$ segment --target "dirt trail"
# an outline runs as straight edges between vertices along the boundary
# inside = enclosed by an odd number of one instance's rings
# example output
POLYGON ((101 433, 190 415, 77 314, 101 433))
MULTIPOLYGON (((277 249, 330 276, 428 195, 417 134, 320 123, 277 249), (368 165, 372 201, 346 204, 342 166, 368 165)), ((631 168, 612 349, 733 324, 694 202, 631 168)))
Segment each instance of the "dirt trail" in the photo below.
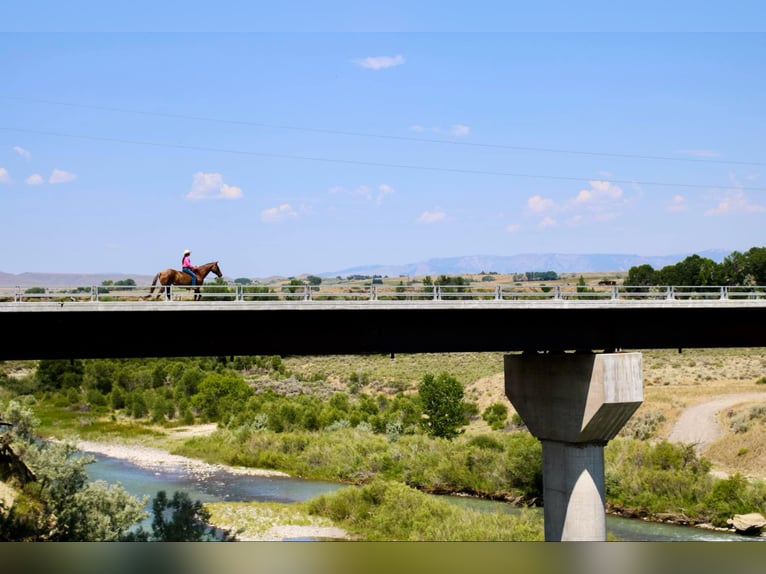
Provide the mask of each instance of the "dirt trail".
POLYGON ((675 423, 668 437, 669 442, 695 443, 697 452, 701 453, 713 442, 722 436, 726 430, 722 428, 718 413, 722 410, 747 401, 766 400, 766 392, 758 393, 739 393, 721 396, 711 400, 686 408, 675 423))

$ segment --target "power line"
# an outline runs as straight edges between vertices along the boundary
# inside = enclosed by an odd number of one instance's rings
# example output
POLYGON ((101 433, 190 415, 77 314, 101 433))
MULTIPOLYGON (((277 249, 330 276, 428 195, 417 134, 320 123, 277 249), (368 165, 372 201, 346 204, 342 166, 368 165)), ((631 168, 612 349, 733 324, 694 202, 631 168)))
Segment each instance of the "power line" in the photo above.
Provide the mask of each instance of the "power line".
POLYGON ((115 112, 136 114, 149 116, 227 124, 315 133, 380 139, 421 143, 428 143, 479 148, 535 152, 645 160, 752 166, 766 166, 766 162, 665 156, 568 149, 563 148, 540 147, 456 141, 433 138, 422 138, 361 132, 346 130, 338 130, 259 122, 243 120, 235 120, 140 110, 39 99, 22 98, 9 96, 0 96, 0 98, 10 100, 115 112))
MULTIPOLYGON (((562 176, 461 168, 440 167, 409 164, 402 164, 343 159, 249 151, 223 148, 134 140, 96 136, 0 126, 0 130, 41 135, 144 146, 167 148, 241 155, 277 159, 283 159, 391 168, 478 175, 585 182, 597 179, 593 177, 562 176)), ((686 188, 704 188, 719 187, 708 184, 700 184, 614 179, 609 178, 609 182, 620 184, 686 188)), ((737 189, 745 191, 766 191, 766 187, 753 187, 737 186, 737 189)))

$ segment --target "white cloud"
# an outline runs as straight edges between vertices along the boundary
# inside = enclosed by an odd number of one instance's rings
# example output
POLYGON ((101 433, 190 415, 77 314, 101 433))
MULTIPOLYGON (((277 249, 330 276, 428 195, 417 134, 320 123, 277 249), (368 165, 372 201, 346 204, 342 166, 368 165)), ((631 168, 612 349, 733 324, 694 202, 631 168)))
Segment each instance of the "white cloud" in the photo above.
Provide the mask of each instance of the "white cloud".
POLYGON ((434 211, 425 211, 418 217, 417 222, 423 224, 432 224, 444 220, 446 217, 446 213, 440 210, 434 211))
POLYGON ((73 181, 77 176, 73 173, 58 169, 54 169, 48 179, 48 183, 53 184, 65 183, 73 181))
POLYGON ((553 200, 548 198, 544 198, 539 195, 535 195, 528 198, 527 203, 528 209, 533 213, 541 213, 549 210, 553 208, 554 204, 553 200))
POLYGON ((349 189, 342 186, 335 186, 327 190, 332 194, 343 194, 354 197, 361 197, 369 201, 374 201, 377 206, 381 205, 385 196, 395 192, 394 187, 384 183, 373 188, 367 185, 360 185, 353 189, 349 189))
POLYGON ((418 124, 410 125, 410 130, 417 133, 422 133, 429 132, 442 135, 448 135, 454 137, 467 137, 470 133, 471 127, 463 124, 453 124, 445 128, 446 127, 437 126, 429 127, 418 124))
POLYGON ((29 185, 40 185, 44 183, 45 181, 43 177, 39 174, 33 174, 25 179, 25 183, 29 185))
POLYGON ((741 213, 753 213, 766 212, 766 206, 751 203, 742 190, 730 190, 725 193, 723 197, 719 202, 717 206, 706 211, 705 214, 710 216, 741 213))
POLYGON ((521 228, 522 228, 520 224, 508 224, 505 229, 507 233, 515 233, 521 230, 521 228))
POLYGON ((15 151, 22 157, 26 159, 30 159, 31 157, 31 153, 27 150, 19 146, 14 146, 13 149, 15 151))
POLYGON ((383 203, 383 201, 386 196, 394 193, 394 188, 387 184, 380 184, 377 188, 378 192, 376 198, 376 205, 379 206, 383 203))
POLYGON ((219 199, 238 199, 244 196, 241 189, 224 183, 222 175, 218 173, 210 173, 196 172, 193 176, 193 181, 191 190, 185 195, 185 199, 194 200, 219 199))
POLYGON ((10 175, 9 175, 8 171, 4 168, 0 167, 0 183, 10 183, 11 181, 10 175))
POLYGON ((582 204, 597 201, 602 201, 619 200, 622 196, 622 189, 618 186, 604 180, 589 180, 590 188, 581 190, 575 198, 573 202, 582 204))
POLYGON ((688 210, 688 203, 686 199, 681 195, 675 195, 672 199, 667 209, 671 212, 682 212, 688 210))
POLYGON ((470 127, 462 124, 455 124, 450 127, 450 131, 453 136, 462 137, 468 136, 470 132, 470 127))
POLYGON ((556 220, 552 217, 546 216, 540 221, 538 225, 540 228, 544 228, 556 226, 557 224, 556 220))
POLYGON ((393 56, 384 56, 368 57, 355 60, 356 64, 366 69, 379 70, 402 65, 405 61, 404 57, 400 54, 393 56))
POLYGON ((261 212, 261 221, 269 223, 277 223, 298 217, 297 213, 290 204, 285 203, 273 208, 266 209, 261 212))

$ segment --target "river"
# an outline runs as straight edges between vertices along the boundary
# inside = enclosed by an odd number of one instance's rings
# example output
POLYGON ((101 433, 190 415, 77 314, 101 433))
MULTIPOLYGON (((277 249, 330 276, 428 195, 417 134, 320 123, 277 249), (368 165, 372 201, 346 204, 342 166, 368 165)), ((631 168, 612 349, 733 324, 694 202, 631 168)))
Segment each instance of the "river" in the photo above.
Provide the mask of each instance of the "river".
MULTIPOLYGON (((139 466, 128 461, 94 453, 95 462, 86 466, 90 480, 103 480, 110 484, 119 483, 133 496, 153 498, 159 490, 165 490, 170 496, 175 491, 184 491, 194 500, 204 502, 269 501, 287 503, 307 500, 324 493, 329 493, 346 487, 338 483, 282 477, 268 477, 228 473, 223 469, 202 473, 170 468, 160 470, 139 466)), ((633 519, 607 516, 607 532, 621 541, 762 541, 766 539, 746 537, 730 533, 713 531, 696 528, 654 523, 633 519)), ((517 508, 505 503, 451 496, 444 498, 455 504, 484 511, 518 512, 517 508)), ((151 527, 149 518, 144 527, 151 527)))

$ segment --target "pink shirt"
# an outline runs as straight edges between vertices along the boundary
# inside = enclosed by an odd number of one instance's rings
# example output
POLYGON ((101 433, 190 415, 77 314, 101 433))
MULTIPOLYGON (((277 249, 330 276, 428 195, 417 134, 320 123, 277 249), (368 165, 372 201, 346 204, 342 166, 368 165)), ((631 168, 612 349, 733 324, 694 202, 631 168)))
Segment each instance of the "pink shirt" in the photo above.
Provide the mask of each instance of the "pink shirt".
POLYGON ((187 254, 186 256, 184 256, 182 263, 182 267, 192 267, 191 260, 190 262, 190 258, 187 254))

